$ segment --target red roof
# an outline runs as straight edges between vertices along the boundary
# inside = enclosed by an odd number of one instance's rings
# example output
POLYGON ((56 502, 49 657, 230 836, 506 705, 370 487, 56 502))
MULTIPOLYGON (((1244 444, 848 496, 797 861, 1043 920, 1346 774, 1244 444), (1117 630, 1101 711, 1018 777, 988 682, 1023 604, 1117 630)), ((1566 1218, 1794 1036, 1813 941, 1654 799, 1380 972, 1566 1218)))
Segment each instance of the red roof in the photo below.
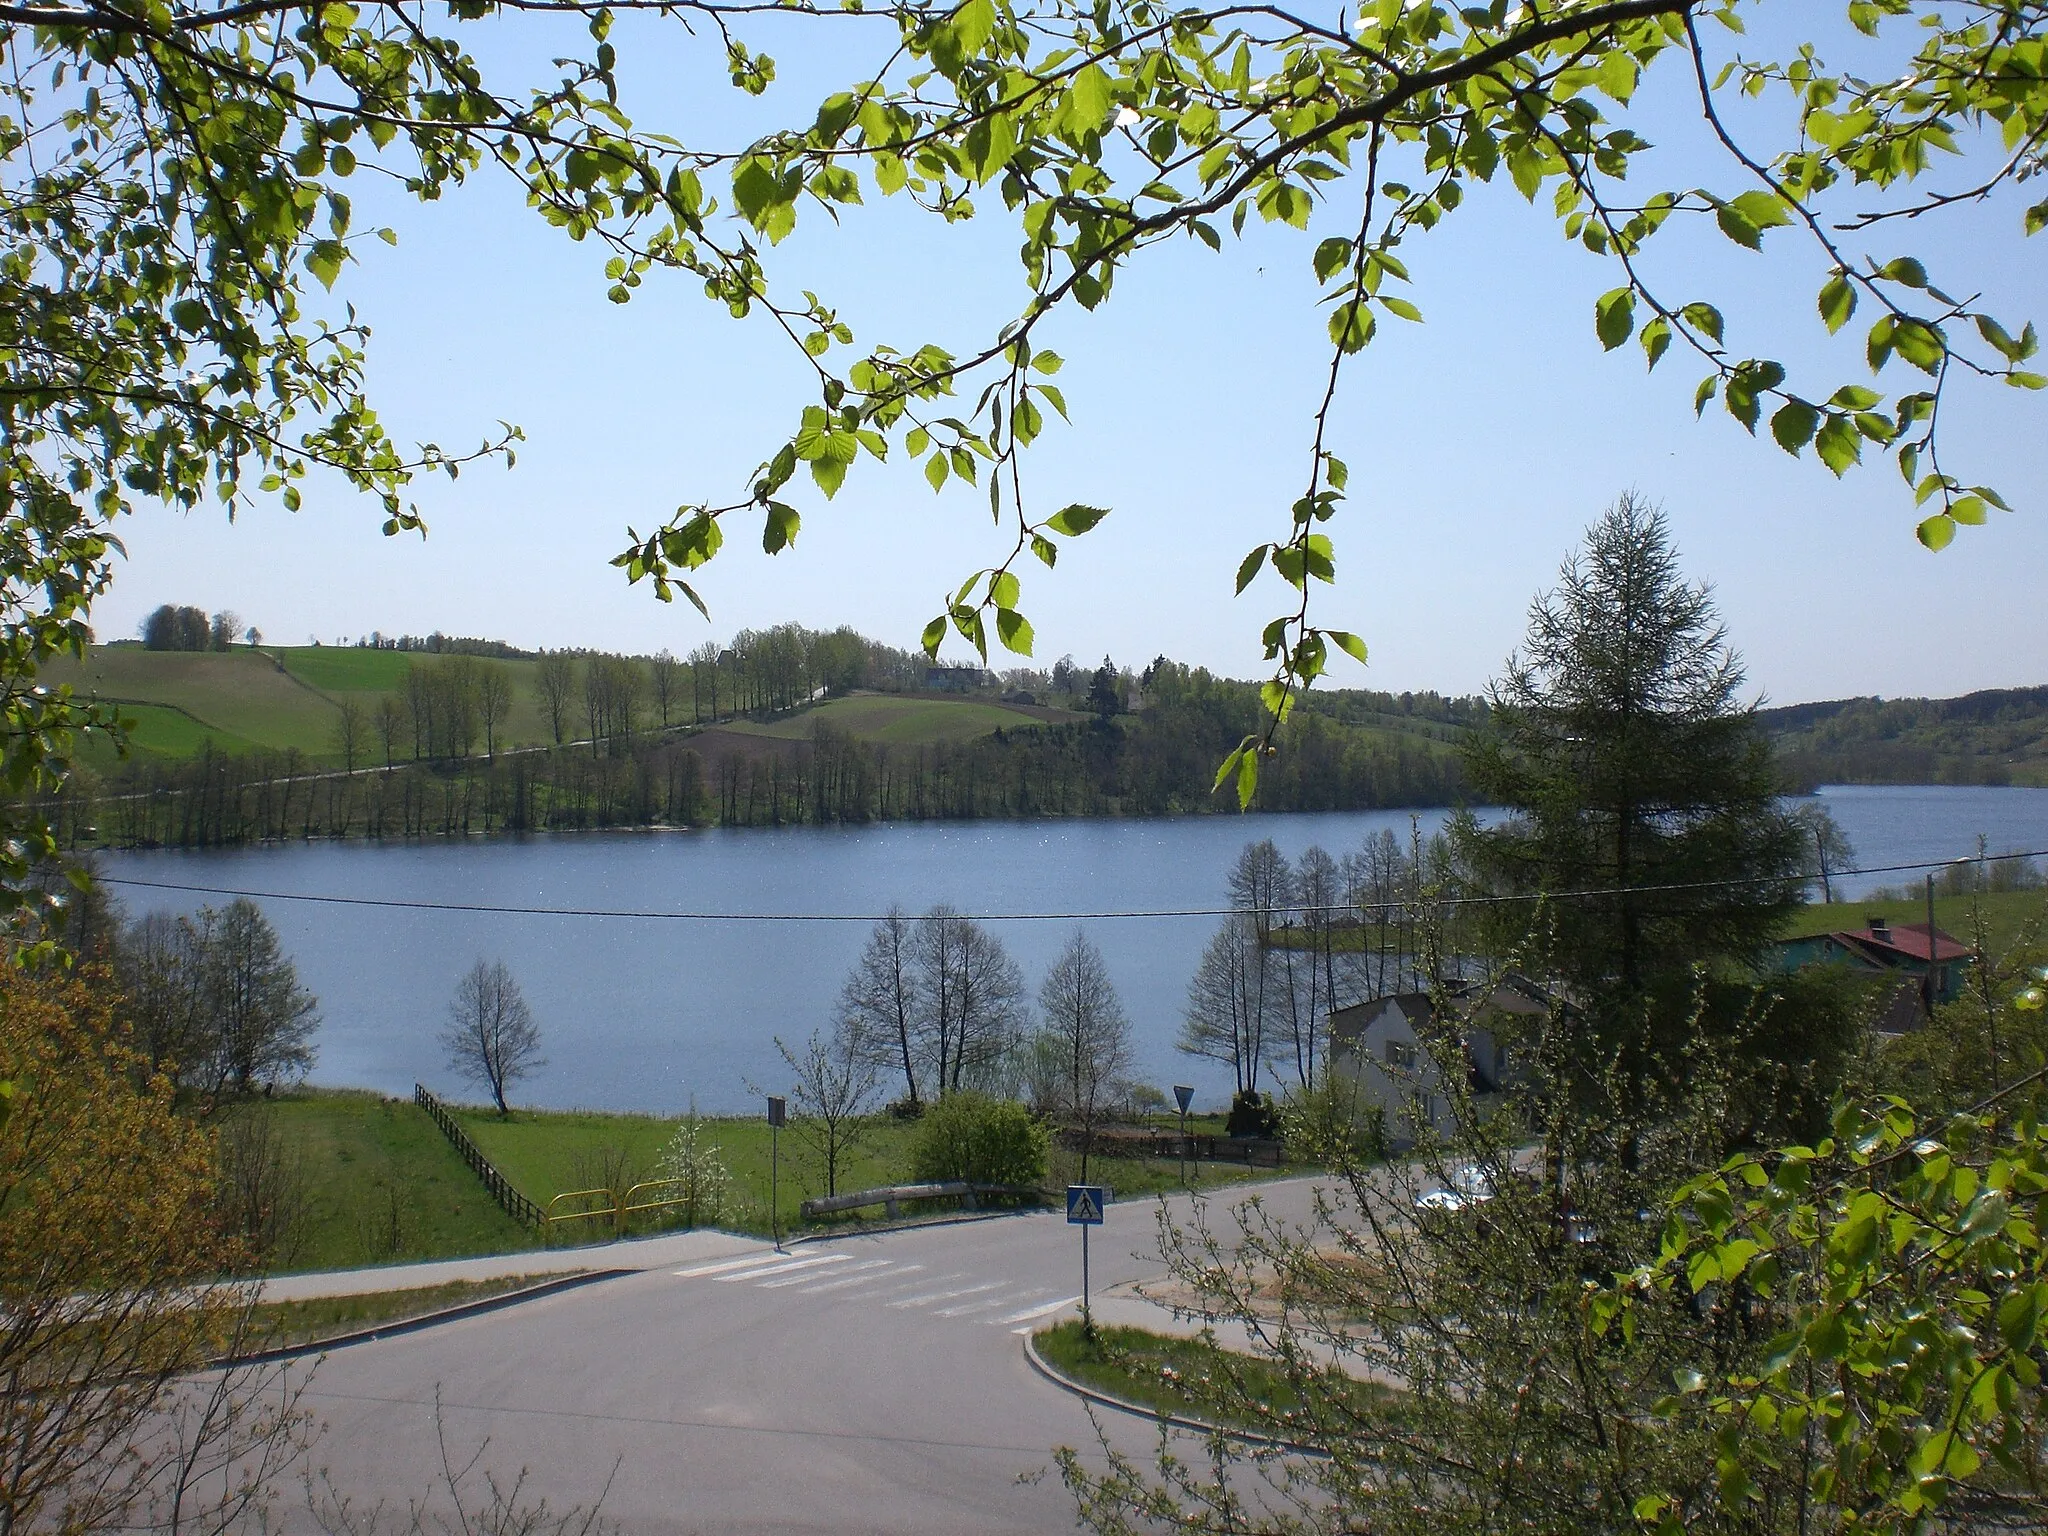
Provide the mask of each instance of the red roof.
MULTIPOLYGON (((1832 936, 1837 939, 1891 953, 1924 964, 1929 962, 1929 925, 1923 924, 1890 924, 1883 927, 1843 932, 1832 936)), ((1934 963, 1942 963, 1969 958, 1974 951, 1939 929, 1934 927, 1934 963)))

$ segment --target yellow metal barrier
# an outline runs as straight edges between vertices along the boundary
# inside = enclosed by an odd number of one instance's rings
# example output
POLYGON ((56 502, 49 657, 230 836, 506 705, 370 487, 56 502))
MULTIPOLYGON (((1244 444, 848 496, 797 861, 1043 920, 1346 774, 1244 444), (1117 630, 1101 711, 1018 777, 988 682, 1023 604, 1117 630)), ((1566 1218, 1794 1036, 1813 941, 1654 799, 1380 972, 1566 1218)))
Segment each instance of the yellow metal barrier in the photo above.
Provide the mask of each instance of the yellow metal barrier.
POLYGON ((641 1211, 665 1208, 685 1203, 685 1196, 679 1192, 686 1181, 678 1178, 666 1178, 642 1182, 633 1186, 626 1191, 621 1210, 622 1217, 641 1211), (678 1193, 656 1199, 644 1200, 637 1199, 643 1192, 662 1188, 675 1189, 678 1193))
POLYGON ((632 1214, 663 1209, 687 1203, 681 1191, 685 1180, 669 1178, 641 1182, 629 1187, 621 1198, 610 1189, 595 1189, 567 1192, 556 1196, 549 1203, 543 1218, 544 1226, 551 1230, 557 1225, 579 1221, 609 1219, 617 1233, 623 1235, 632 1214), (565 1202, 589 1202, 586 1209, 558 1210, 565 1202), (663 1190, 674 1192, 647 1198, 651 1193, 663 1190))
POLYGON ((551 1226, 557 1223, 598 1218, 614 1218, 618 1215, 613 1191, 605 1188, 562 1193, 553 1198, 546 1209, 544 1221, 551 1226), (587 1209, 557 1213, 557 1207, 566 1201, 594 1200, 601 1199, 605 1204, 587 1209))

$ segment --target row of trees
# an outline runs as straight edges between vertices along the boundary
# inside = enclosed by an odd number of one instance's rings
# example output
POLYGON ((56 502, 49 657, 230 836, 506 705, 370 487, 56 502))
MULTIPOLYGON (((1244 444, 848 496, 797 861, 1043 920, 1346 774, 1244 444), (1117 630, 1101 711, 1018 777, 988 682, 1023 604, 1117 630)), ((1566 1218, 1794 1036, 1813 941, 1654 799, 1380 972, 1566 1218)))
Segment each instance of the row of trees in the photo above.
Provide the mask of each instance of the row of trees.
MULTIPOLYGON (((1077 929, 1040 983, 1034 1008, 1020 967, 992 931, 942 904, 917 917, 895 908, 875 927, 843 985, 832 1033, 812 1036, 803 1052, 782 1051, 798 1082, 798 1106, 825 1125, 859 1115, 883 1080, 901 1084, 901 1112, 915 1114, 953 1094, 976 1093, 1025 1098, 1038 1113, 1063 1119, 1080 1134, 1083 1174, 1096 1132, 1109 1117, 1127 1111, 1137 1093, 1130 1025, 1099 949, 1077 929)), ((828 1177, 836 1168, 837 1157, 827 1156, 828 1177)))
POLYGON ((139 631, 145 648, 154 651, 228 651, 242 638, 252 647, 261 642, 261 631, 253 626, 244 630, 240 616, 230 610, 223 610, 210 617, 198 607, 166 605, 154 609, 140 624, 139 631))
POLYGON ((1327 1069, 1329 1013, 1364 998, 1429 987, 1446 964, 1441 900, 1450 854, 1446 839, 1412 834, 1407 848, 1385 828, 1339 860, 1313 844, 1293 863, 1268 839, 1246 844, 1228 875, 1232 908, 1206 947, 1190 984, 1177 1049, 1230 1067, 1239 1093, 1258 1091, 1262 1069, 1289 1072, 1296 1089, 1313 1092, 1327 1069))
MULTIPOLYGON (((909 745, 869 742, 820 725, 808 741, 721 744, 708 754, 691 741, 640 737, 615 751, 574 746, 508 754, 477 708, 441 689, 414 714, 389 695, 374 716, 345 702, 337 725, 337 756, 344 768, 392 764, 382 773, 330 773, 295 748, 234 755, 208 745, 182 762, 140 755, 102 774, 80 764, 62 791, 36 801, 64 845, 119 844, 206 846, 321 836, 400 837, 483 831, 671 824, 780 825, 1058 815, 1091 816, 1233 809, 1235 801, 1212 790, 1213 760, 1203 758, 1201 743, 1137 715, 1115 728, 1049 724, 956 743, 909 745), (474 746, 499 743, 498 757, 431 758, 434 742, 460 744, 468 732, 474 746)), ((1277 810, 1328 810, 1445 804, 1463 783, 1456 757, 1413 743, 1362 735, 1301 712, 1281 732, 1296 754, 1263 780, 1257 806, 1277 810)))

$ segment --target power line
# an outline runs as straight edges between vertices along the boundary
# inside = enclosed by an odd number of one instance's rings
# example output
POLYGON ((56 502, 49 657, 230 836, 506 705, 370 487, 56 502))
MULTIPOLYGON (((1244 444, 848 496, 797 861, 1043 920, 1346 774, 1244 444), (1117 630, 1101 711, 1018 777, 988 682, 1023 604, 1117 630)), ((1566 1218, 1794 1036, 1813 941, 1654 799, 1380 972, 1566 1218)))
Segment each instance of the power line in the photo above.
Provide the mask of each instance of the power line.
MULTIPOLYGON (((971 916, 979 922, 1063 922, 1224 917, 1248 910, 1241 907, 1219 907, 963 914, 925 913, 777 913, 703 910, 691 911, 550 907, 278 891, 100 875, 98 881, 115 886, 275 901, 415 911, 647 921, 759 923, 878 923, 891 917, 910 922, 934 921, 948 915, 971 916)), ((1426 898, 1431 906, 1456 907, 1598 899, 1780 884, 1767 877, 1623 887, 1502 895, 1426 898)), ((2047 849, 1830 871, 1830 877, 1930 872, 1959 865, 2048 857, 2047 849)), ((1308 906, 1275 904, 1274 910, 1299 913, 1374 913, 1398 911, 1423 903, 1423 897, 1402 901, 1332 904, 1308 906)), ((1799 884, 1814 884, 1818 875, 1797 877, 1799 884)))

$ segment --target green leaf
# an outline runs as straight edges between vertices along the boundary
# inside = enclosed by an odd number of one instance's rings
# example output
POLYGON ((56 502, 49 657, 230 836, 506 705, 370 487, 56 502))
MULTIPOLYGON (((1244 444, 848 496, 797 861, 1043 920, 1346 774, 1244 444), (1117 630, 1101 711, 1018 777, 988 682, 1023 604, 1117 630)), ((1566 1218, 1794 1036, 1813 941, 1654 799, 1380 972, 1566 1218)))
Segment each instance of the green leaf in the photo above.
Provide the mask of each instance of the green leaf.
POLYGON ((1596 300, 1596 332, 1605 350, 1613 350, 1628 340, 1634 329, 1633 313, 1635 297, 1632 287, 1623 286, 1610 291, 1596 300))
POLYGON ((1342 270, 1351 260, 1353 250, 1352 241, 1342 237, 1329 237, 1319 243, 1314 253, 1313 264, 1318 281, 1326 282, 1337 272, 1342 270))
POLYGON ((947 455, 943 449, 932 454, 925 464, 925 476, 935 492, 942 488, 948 474, 947 455))
POLYGON ((1074 137, 1101 132, 1114 104, 1112 84, 1108 75, 1097 63, 1090 62, 1076 73, 1069 87, 1062 119, 1062 127, 1074 137))
POLYGON ((1816 452, 1826 466, 1839 478, 1860 459, 1862 435, 1846 416, 1831 415, 1821 427, 1815 442, 1816 452))
POLYGON ((1643 326, 1637 339, 1645 351, 1647 367, 1653 370, 1666 352, 1672 340, 1672 330, 1668 321, 1659 315, 1643 326))
POLYGON ((1683 321, 1709 338, 1718 346, 1723 340, 1723 319, 1719 310, 1713 305, 1702 302, 1686 304, 1680 313, 1683 321))
POLYGON ((324 240, 313 243, 305 259, 306 268, 330 291, 338 277, 347 250, 339 242, 324 240))
POLYGON ((930 621, 923 630, 920 643, 922 649, 927 656, 935 658, 947 632, 947 620, 943 615, 930 621))
POLYGON ((1073 503, 1046 520, 1045 526, 1064 536, 1077 536, 1087 532, 1108 515, 1108 510, 1073 503))
POLYGON ((1010 609, 998 608, 996 615, 997 629, 1003 645, 1013 653, 1028 656, 1032 654, 1034 638, 1033 629, 1023 616, 1010 609))
POLYGON ((1928 280, 1923 263, 1909 256, 1899 258, 1885 265, 1879 272, 1882 277, 1916 289, 1926 288, 1928 280))
POLYGON ((1839 332, 1853 315, 1858 300, 1854 286, 1845 275, 1838 273, 1819 290, 1818 309, 1830 334, 1839 332))
POLYGON ((1922 545, 1932 551, 1938 552, 1946 547, 1953 539, 1957 524, 1945 514, 1938 513, 1923 520, 1916 529, 1916 536, 1922 545))
POLYGON ((2045 1305, 2048 1305, 2048 1283, 2038 1281, 2018 1288, 1999 1305, 1997 1316, 1999 1331, 2008 1349, 2016 1354, 2023 1354, 2030 1350, 2039 1334, 2045 1305))
POLYGON ((992 577, 989 592, 989 601, 999 609, 1014 609, 1020 597, 1020 582, 1015 575, 1007 571, 999 571, 992 577))
POLYGON ((1367 647, 1362 638, 1350 632, 1331 630, 1325 632, 1328 638, 1361 664, 1367 663, 1368 658, 1367 647))
POLYGON ((765 553, 772 555, 794 543, 800 524, 800 516, 794 508, 778 502, 772 502, 767 506, 763 535, 763 548, 765 553))
POLYGON ((1236 594, 1242 594, 1262 568, 1268 553, 1270 546, 1262 545, 1252 550, 1242 561, 1237 574, 1236 585, 1236 594))
POLYGON ((1819 413, 1816 408, 1795 398, 1775 412, 1771 419, 1771 429, 1774 439, 1784 451, 1797 456, 1812 438, 1819 423, 1819 413))

